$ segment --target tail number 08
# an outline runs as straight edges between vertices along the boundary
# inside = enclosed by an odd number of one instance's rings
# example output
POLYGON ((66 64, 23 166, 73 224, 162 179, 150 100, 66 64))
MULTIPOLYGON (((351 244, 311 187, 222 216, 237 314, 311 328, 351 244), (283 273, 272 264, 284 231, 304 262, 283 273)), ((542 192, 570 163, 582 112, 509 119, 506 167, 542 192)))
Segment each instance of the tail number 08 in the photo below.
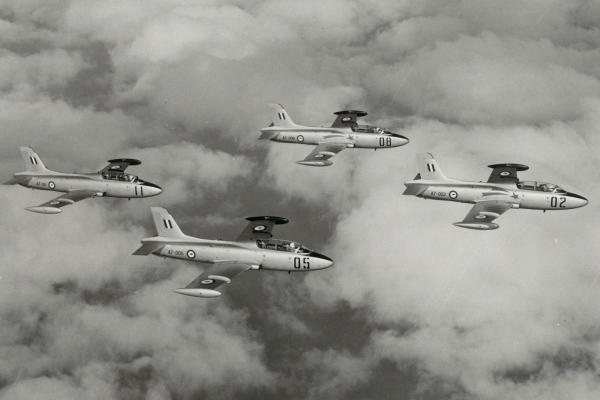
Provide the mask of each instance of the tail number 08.
POLYGON ((293 261, 295 270, 296 269, 310 269, 310 258, 308 257, 294 257, 293 261))
POLYGON ((379 137, 379 146, 382 147, 391 147, 391 137, 379 137))

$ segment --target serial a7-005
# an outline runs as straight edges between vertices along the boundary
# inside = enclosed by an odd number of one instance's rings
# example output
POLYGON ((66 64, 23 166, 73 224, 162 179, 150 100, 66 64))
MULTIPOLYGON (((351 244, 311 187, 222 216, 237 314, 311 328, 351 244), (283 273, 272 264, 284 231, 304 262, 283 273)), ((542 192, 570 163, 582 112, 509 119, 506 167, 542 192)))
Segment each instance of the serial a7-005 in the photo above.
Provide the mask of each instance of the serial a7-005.
POLYGON ((324 269, 333 265, 333 259, 309 249, 297 242, 272 238, 273 225, 284 224, 289 221, 281 217, 268 216, 248 217, 249 223, 235 241, 213 240, 203 239, 185 235, 166 209, 152 206, 151 210, 158 236, 142 239, 142 246, 132 254, 137 255, 153 255, 207 264, 205 271, 184 288, 175 290, 176 293, 197 297, 215 297, 222 294, 216 290, 221 285, 230 283, 232 278, 242 272, 249 270, 272 270, 293 272, 298 271, 310 271, 324 269))

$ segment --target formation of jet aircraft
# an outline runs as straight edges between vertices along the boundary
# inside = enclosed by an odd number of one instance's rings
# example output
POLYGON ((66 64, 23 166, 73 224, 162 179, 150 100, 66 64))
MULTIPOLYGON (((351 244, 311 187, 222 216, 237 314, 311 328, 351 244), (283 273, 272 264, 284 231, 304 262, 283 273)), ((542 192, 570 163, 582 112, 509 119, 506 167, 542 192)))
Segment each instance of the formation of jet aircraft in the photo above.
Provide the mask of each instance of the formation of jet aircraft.
POLYGON ((517 172, 528 170, 528 166, 510 163, 488 165, 492 170, 487 182, 476 182, 464 181, 448 178, 444 175, 437 162, 431 154, 423 155, 419 173, 413 180, 405 182, 406 189, 403 194, 429 199, 441 200, 475 204, 467 215, 462 221, 454 223, 455 226, 472 229, 483 230, 497 229, 499 225, 492 222, 509 209, 562 210, 584 207, 589 202, 586 198, 577 194, 566 191, 555 184, 545 182, 523 181, 518 180, 517 172))
POLYGON ((124 173, 128 166, 142 164, 139 160, 123 158, 109 160, 109 165, 97 173, 62 173, 47 169, 37 153, 29 147, 20 147, 22 157, 27 171, 15 173, 12 179, 4 183, 8 185, 17 184, 29 188, 66 193, 38 206, 27 207, 26 210, 38 213, 49 214, 56 214, 61 212, 63 207, 87 198, 96 197, 138 198, 155 196, 161 193, 162 189, 158 185, 142 180, 136 176, 124 173))
POLYGON ((230 283, 235 276, 245 271, 263 269, 293 272, 325 269, 333 265, 333 259, 309 249, 297 242, 272 238, 273 226, 288 223, 286 218, 271 216, 248 217, 248 224, 235 241, 212 240, 193 237, 183 233, 173 218, 166 209, 152 206, 151 211, 158 236, 141 239, 142 246, 132 254, 143 255, 153 254, 159 256, 209 264, 204 272, 183 288, 174 291, 179 294, 197 297, 216 297, 222 294, 216 290, 221 285, 230 283))
POLYGON ((409 139, 399 134, 375 126, 358 124, 357 119, 367 115, 365 111, 350 110, 340 111, 333 113, 338 116, 330 127, 311 127, 295 124, 282 105, 278 104, 269 104, 275 111, 272 124, 262 129, 260 138, 278 142, 304 144, 317 146, 302 160, 296 163, 309 166, 328 166, 334 163, 329 159, 346 148, 384 149, 401 146, 408 143, 409 139))
MULTIPOLYGON (((249 222, 237 239, 232 241, 203 239, 185 235, 165 208, 152 207, 151 211, 157 234, 141 240, 142 245, 133 255, 152 255, 201 263, 206 266, 205 270, 185 287, 174 291, 179 294, 207 298, 220 296, 219 286, 230 283, 235 276, 245 271, 262 269, 292 272, 320 270, 333 266, 333 259, 309 249, 298 242, 273 238, 273 226, 289 223, 286 218, 271 216, 247 217, 249 222)), ((588 202, 585 197, 565 190, 553 183, 519 180, 517 173, 528 170, 528 166, 513 163, 491 164, 492 172, 486 182, 463 181, 446 177, 433 156, 429 153, 421 156, 419 172, 413 180, 405 182, 406 189, 403 194, 422 198, 475 204, 464 219, 453 224, 459 227, 480 230, 491 230, 500 227, 493 221, 509 209, 562 210, 584 207, 588 202)), ((20 147, 26 171, 15 173, 7 185, 17 184, 29 188, 65 193, 38 206, 26 207, 28 211, 46 214, 59 214, 63 207, 90 197, 144 198, 159 195, 162 187, 125 172, 128 167, 142 164, 139 160, 127 158, 111 159, 106 167, 95 173, 62 173, 47 169, 37 153, 29 147, 20 147)), ((312 166, 328 166, 332 164, 330 158, 346 148, 388 148, 401 146, 410 142, 406 137, 375 126, 357 124, 357 119, 368 115, 363 111, 350 110, 334 112, 337 117, 331 127, 309 127, 295 124, 280 104, 270 104, 275 110, 274 122, 268 127, 261 129, 260 139, 291 143, 316 145, 311 154, 297 163, 312 166)))

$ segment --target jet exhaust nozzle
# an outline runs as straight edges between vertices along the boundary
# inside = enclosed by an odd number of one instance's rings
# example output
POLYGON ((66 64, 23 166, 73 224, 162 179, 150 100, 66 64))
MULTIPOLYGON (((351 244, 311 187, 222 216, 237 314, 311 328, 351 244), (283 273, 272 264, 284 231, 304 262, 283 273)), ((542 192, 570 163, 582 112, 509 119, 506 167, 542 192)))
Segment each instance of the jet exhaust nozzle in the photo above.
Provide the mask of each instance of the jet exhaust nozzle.
POLYGON ((220 296, 222 292, 215 291, 217 290, 198 288, 182 288, 174 290, 174 292, 183 295, 195 297, 208 298, 212 298, 220 296))
POLYGON ((57 214, 62 212, 62 208, 53 207, 36 206, 32 207, 27 207, 26 210, 29 211, 37 213, 46 214, 57 214))

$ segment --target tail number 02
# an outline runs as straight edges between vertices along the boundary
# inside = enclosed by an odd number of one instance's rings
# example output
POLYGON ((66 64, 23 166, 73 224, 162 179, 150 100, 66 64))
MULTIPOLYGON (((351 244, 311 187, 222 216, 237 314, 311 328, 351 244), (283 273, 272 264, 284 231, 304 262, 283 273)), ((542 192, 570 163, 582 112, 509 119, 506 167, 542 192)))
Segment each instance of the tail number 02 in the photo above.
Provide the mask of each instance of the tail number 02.
POLYGON ((566 197, 560 196, 561 197, 552 196, 550 199, 550 206, 553 208, 565 208, 566 197))
POLYGON ((379 146, 382 147, 391 147, 391 137, 385 137, 381 136, 383 137, 379 137, 379 146))
POLYGON ((310 269, 310 258, 308 257, 294 257, 293 261, 295 270, 296 269, 310 269))

